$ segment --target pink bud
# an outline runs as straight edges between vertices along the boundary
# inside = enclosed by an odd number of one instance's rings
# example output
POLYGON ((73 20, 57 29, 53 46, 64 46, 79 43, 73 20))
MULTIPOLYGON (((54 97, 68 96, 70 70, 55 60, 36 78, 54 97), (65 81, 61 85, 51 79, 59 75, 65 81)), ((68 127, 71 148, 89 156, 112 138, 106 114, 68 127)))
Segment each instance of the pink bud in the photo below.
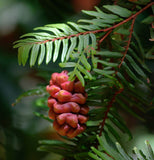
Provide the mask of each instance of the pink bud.
POLYGON ((70 81, 67 81, 63 83, 62 82, 61 87, 62 89, 67 91, 72 92, 74 87, 74 82, 70 81))
POLYGON ((73 95, 69 92, 64 90, 60 90, 57 95, 57 98, 59 102, 69 102, 72 96, 73 95))
POLYGON ((77 134, 76 135, 74 134, 75 130, 76 129, 71 128, 66 134, 68 138, 74 138, 77 134))
POLYGON ((65 123, 66 119, 66 117, 70 114, 66 113, 62 113, 64 114, 61 114, 56 117, 57 122, 59 125, 63 125, 65 123))
POLYGON ((75 102, 81 104, 85 104, 86 100, 86 99, 83 95, 79 93, 74 93, 76 94, 73 94, 71 99, 70 100, 70 101, 75 102))
POLYGON ((73 138, 77 136, 78 134, 82 133, 85 129, 86 128, 85 125, 80 125, 78 124, 76 129, 74 130, 75 129, 71 129, 67 132, 67 136, 70 138, 73 138))
POLYGON ((88 117, 82 115, 78 115, 78 119, 81 124, 83 124, 87 122, 88 118, 88 117))
POLYGON ((49 82, 50 87, 52 84, 53 86, 53 81, 51 79, 49 82))
POLYGON ((67 113, 71 112, 71 108, 69 104, 69 101, 68 103, 64 103, 63 106, 63 113, 67 113))
POLYGON ((84 115, 87 115, 89 111, 89 107, 87 106, 81 106, 80 112, 78 112, 84 115))
POLYGON ((57 77, 59 74, 60 73, 54 73, 51 75, 51 79, 54 84, 56 83, 57 77))
POLYGON ((58 133, 63 136, 65 136, 68 131, 70 128, 70 126, 66 124, 65 124, 61 126, 59 132, 58 133))
POLYGON ((49 117, 49 118, 54 120, 56 116, 56 115, 53 110, 54 109, 50 108, 48 113, 49 117))
POLYGON ((71 109, 71 112, 76 113, 78 113, 80 111, 80 107, 77 103, 73 102, 68 102, 69 105, 71 109))
POLYGON ((58 102, 55 100, 57 99, 55 99, 50 96, 48 99, 48 107, 53 107, 53 104, 58 102))
POLYGON ((57 82, 55 82, 59 84, 59 85, 67 81, 68 81, 68 76, 66 71, 64 71, 60 73, 59 74, 56 79, 57 82))
POLYGON ((53 106, 53 108, 54 112, 60 114, 60 113, 64 113, 63 110, 63 104, 55 103, 53 106))
POLYGON ((77 93, 84 93, 85 91, 85 90, 80 81, 79 81, 75 83, 74 86, 74 91, 77 93))
POLYGON ((73 114, 68 114, 66 118, 66 123, 70 125, 71 127, 76 128, 78 124, 78 120, 77 115, 73 114))
POLYGON ((48 84, 46 87, 46 91, 49 92, 49 90, 50 86, 48 84))
POLYGON ((58 86, 54 85, 53 85, 49 87, 48 90, 49 94, 53 97, 56 98, 56 95, 55 94, 60 91, 60 88, 58 86))

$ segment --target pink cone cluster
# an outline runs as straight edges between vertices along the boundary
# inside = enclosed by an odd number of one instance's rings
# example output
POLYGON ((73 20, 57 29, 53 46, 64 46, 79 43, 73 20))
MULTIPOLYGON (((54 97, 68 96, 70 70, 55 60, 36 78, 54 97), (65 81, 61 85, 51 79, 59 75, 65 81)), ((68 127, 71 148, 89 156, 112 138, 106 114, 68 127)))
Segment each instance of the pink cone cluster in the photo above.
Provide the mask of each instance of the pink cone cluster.
POLYGON ((88 117, 89 107, 85 105, 86 100, 87 96, 85 90, 80 81, 77 80, 73 81, 68 81, 68 78, 67 71, 63 71, 60 73, 53 73, 51 76, 50 84, 46 87, 47 92, 51 95, 48 99, 49 115, 50 118, 54 120, 53 126, 54 128, 60 135, 65 136, 72 138, 83 132, 86 128, 85 122, 86 123, 88 119, 88 117))

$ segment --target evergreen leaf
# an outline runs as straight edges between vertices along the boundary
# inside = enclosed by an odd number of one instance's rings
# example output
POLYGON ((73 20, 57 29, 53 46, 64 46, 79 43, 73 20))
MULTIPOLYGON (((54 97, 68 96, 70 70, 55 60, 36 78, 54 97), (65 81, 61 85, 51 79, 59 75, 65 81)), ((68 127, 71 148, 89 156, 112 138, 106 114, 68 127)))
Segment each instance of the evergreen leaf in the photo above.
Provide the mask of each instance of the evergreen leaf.
POLYGON ((69 157, 73 156, 71 152, 65 148, 63 147, 64 148, 58 147, 52 147, 49 145, 42 145, 38 147, 37 150, 39 151, 52 152, 60 155, 69 157))
POLYGON ((85 25, 87 24, 83 25, 79 24, 78 26, 82 29, 86 29, 90 31, 96 30, 100 29, 100 27, 96 25, 91 24, 89 25, 85 25))
POLYGON ((22 54, 21 57, 22 63, 24 67, 26 63, 29 56, 30 50, 32 46, 33 45, 23 45, 23 50, 21 54, 22 54))
POLYGON ((84 66, 79 65, 77 66, 79 70, 80 71, 84 74, 91 80, 92 79, 92 75, 89 73, 91 72, 89 72, 82 67, 84 66))
POLYGON ((22 98, 35 95, 42 95, 46 94, 46 89, 43 85, 43 87, 39 87, 35 89, 29 90, 20 95, 15 101, 12 105, 14 106, 21 101, 22 98))
POLYGON ((116 142, 116 146, 119 152, 123 157, 123 158, 127 160, 131 160, 133 159, 128 156, 128 155, 121 146, 118 142, 116 142))
POLYGON ((119 17, 117 15, 104 13, 104 12, 97 7, 95 5, 95 10, 96 8, 97 12, 93 11, 86 11, 88 12, 84 11, 83 12, 92 16, 93 16, 104 19, 118 19, 119 17))
POLYGON ((110 125, 111 124, 106 123, 106 126, 108 130, 116 139, 116 140, 120 141, 120 136, 115 129, 115 128, 110 125))
POLYGON ((96 155, 90 152, 89 153, 88 152, 89 156, 95 160, 103 160, 100 158, 96 155))
POLYGON ((127 85, 127 87, 135 88, 134 87, 134 85, 133 84, 128 82, 124 76, 119 72, 117 72, 117 75, 123 83, 123 84, 127 85))
POLYGON ((97 46, 96 42, 97 44, 96 36, 92 33, 90 33, 91 40, 92 46, 91 44, 92 48, 92 53, 93 55, 95 50, 97 46))
POLYGON ((145 55, 144 51, 143 46, 141 43, 140 39, 136 33, 134 32, 133 31, 133 35, 138 45, 137 47, 137 51, 139 47, 140 52, 140 56, 144 59, 145 55))
POLYGON ((104 151, 107 153, 109 153, 107 154, 113 157, 117 160, 123 160, 123 156, 122 158, 121 155, 113 148, 109 145, 104 135, 103 135, 100 137, 97 136, 97 138, 99 142, 99 143, 104 151))
POLYGON ((30 65, 31 67, 34 66, 37 59, 38 54, 39 52, 40 44, 34 44, 32 47, 30 59, 30 65))
MULTIPOLYGON (((40 38, 40 40, 44 40, 44 37, 46 40, 47 36, 49 38, 54 38, 55 36, 45 32, 36 32, 32 33, 28 33, 21 36, 20 37, 20 38, 31 37, 35 37, 37 39, 38 37, 38 41, 40 38)), ((38 27, 41 28, 45 28, 43 27, 38 27)), ((35 27, 34 31, 36 29, 35 27)), ((35 42, 36 42, 36 41, 35 40, 35 42)))
POLYGON ((142 121, 146 121, 144 119, 134 112, 133 112, 131 108, 130 110, 130 107, 124 103, 123 102, 123 101, 117 98, 116 101, 120 106, 121 107, 129 113, 138 119, 142 121))
POLYGON ((122 34, 123 35, 127 35, 127 37, 130 33, 129 30, 121 27, 120 27, 116 29, 115 28, 115 33, 122 34))
MULTIPOLYGON (((99 120, 99 121, 102 120, 102 118, 106 110, 106 108, 96 108, 96 109, 93 109, 89 111, 89 115, 90 115, 90 120, 92 120, 92 121, 98 121, 99 120)), ((96 101, 92 101, 97 103, 96 101)), ((90 104, 92 104, 90 103, 90 104)), ((90 99, 91 100, 91 99, 90 99)), ((88 101, 88 100, 87 101, 88 101)), ((90 101, 91 102, 91 101, 90 101)), ((99 103, 100 104, 100 103, 99 103)), ((102 103, 101 103, 102 104, 102 103)))
POLYGON ((49 24, 45 26, 59 29, 63 30, 63 31, 66 35, 75 34, 78 32, 73 31, 67 24, 63 23, 57 23, 55 24, 49 24))
POLYGON ((23 46, 22 46, 18 48, 18 64, 21 65, 22 63, 22 56, 23 50, 23 46))
POLYGON ((140 151, 139 149, 140 155, 145 159, 143 160, 147 160, 146 156, 141 149, 140 151))
POLYGON ((93 147, 91 147, 92 151, 98 155, 101 159, 102 160, 102 159, 107 160, 114 160, 111 158, 106 154, 102 152, 101 152, 95 148, 93 147))
POLYGON ((128 55, 126 55, 126 58, 134 69, 139 75, 145 78, 146 78, 146 76, 142 69, 140 69, 142 68, 138 66, 132 58, 133 57, 131 57, 128 55))
POLYGON ((66 22, 73 27, 79 32, 85 32, 85 30, 81 29, 78 24, 77 24, 73 22, 66 22))
POLYGON ((81 22, 90 24, 101 27, 110 27, 111 25, 109 24, 112 24, 116 21, 111 19, 109 20, 95 19, 89 20, 85 19, 81 19, 77 22, 80 22, 81 24, 81 22), (108 24, 107 25, 107 23, 108 23, 108 24))
POLYGON ((45 45, 43 44, 41 44, 41 49, 40 54, 38 60, 38 65, 39 65, 43 62, 45 55, 45 45))
POLYGON ((144 160, 146 159, 142 157, 142 156, 136 147, 134 147, 133 150, 133 152, 137 155, 135 156, 139 158, 139 160, 144 160))
POLYGON ((85 84, 84 78, 83 77, 79 71, 77 70, 75 70, 75 73, 77 77, 80 81, 82 84, 83 87, 85 84))
POLYGON ((128 73, 131 78, 140 83, 142 83, 142 81, 137 77, 136 76, 128 66, 124 61, 122 64, 122 65, 127 73, 128 73))
POLYGON ((84 40, 82 35, 79 35, 79 39, 78 48, 78 53, 81 53, 84 47, 84 40))
POLYGON ((86 84, 86 86, 85 86, 87 89, 94 86, 99 86, 100 87, 103 83, 103 85, 108 84, 114 84, 113 80, 109 78, 103 77, 100 78, 95 80, 94 80, 86 84))
POLYGON ((44 27, 38 27, 33 30, 43 30, 52 32, 56 37, 67 36, 62 32, 60 31, 56 28, 47 27, 43 26, 44 27))
POLYGON ((154 22, 154 16, 151 15, 143 19, 141 23, 148 24, 152 24, 150 23, 154 22))
POLYGON ((50 41, 46 43, 46 63, 47 65, 50 61, 52 57, 53 41, 50 41))
POLYGON ((117 5, 104 5, 103 7, 112 12, 122 17, 126 18, 130 16, 131 16, 132 12, 129 10, 125 8, 121 7, 117 5))
POLYGON ((53 62, 55 62, 57 60, 59 53, 60 48, 61 40, 58 40, 54 41, 54 49, 55 47, 53 57, 53 62))
POLYGON ((147 140, 145 142, 148 153, 148 156, 150 160, 153 160, 154 158, 154 153, 151 147, 151 146, 147 140))
MULTIPOLYGON (((154 55, 153 54, 154 50, 154 46, 146 53, 145 57, 148 59, 154 59, 154 55)), ((152 71, 149 71, 148 66, 147 68, 150 73, 152 71)))
POLYGON ((109 62, 102 60, 97 60, 97 62, 103 64, 105 66, 113 67, 117 67, 118 65, 118 64, 110 62, 109 62))
POLYGON ((89 42, 89 34, 87 34, 83 36, 84 42, 84 49, 86 50, 88 48, 89 42))
POLYGON ((69 77, 69 79, 67 80, 72 81, 75 79, 75 73, 76 72, 72 71, 68 73, 69 77))
POLYGON ((112 160, 110 159, 119 160, 152 160, 154 159, 153 154, 153 149, 152 151, 151 147, 149 143, 148 145, 146 141, 146 146, 147 150, 149 147, 150 151, 150 155, 148 152, 146 156, 141 150, 137 151, 139 150, 135 147, 134 148, 132 151, 136 154, 135 155, 130 153, 125 152, 125 150, 123 146, 121 146, 119 142, 114 142, 114 140, 112 139, 110 139, 110 142, 108 141, 106 136, 104 136, 105 132, 101 137, 97 136, 98 141, 100 146, 97 148, 91 147, 91 148, 94 153, 90 152, 89 151, 89 156, 94 159, 101 158, 101 160, 112 160), (108 156, 109 157, 104 157, 104 155, 108 156), (116 149, 115 147, 116 145, 116 149))
POLYGON ((108 75, 111 75, 115 73, 115 71, 109 70, 111 71, 107 71, 99 69, 93 69, 93 71, 97 73, 108 77, 108 75))
POLYGON ((66 148, 67 146, 67 149, 73 149, 77 146, 70 144, 68 144, 68 143, 57 140, 39 140, 39 144, 44 145, 48 145, 52 147, 52 146, 56 147, 54 146, 59 147, 65 147, 66 148))
POLYGON ((61 59, 61 61, 64 62, 67 52, 68 48, 68 39, 63 39, 62 41, 63 45, 61 59))
POLYGON ((140 64, 146 71, 151 72, 148 67, 147 67, 143 61, 135 52, 132 48, 129 48, 128 51, 131 55, 130 56, 140 63, 140 64))
POLYGON ((127 133, 129 137, 129 139, 132 139, 132 134, 131 133, 124 122, 123 122, 122 118, 118 115, 115 114, 117 113, 111 112, 113 113, 109 112, 113 115, 111 116, 110 114, 109 116, 112 123, 116 125, 114 126, 117 126, 123 133, 127 133))
POLYGON ((36 42, 36 39, 32 38, 28 38, 24 39, 21 39, 17 41, 14 42, 13 44, 14 44, 13 48, 16 48, 16 44, 22 43, 26 43, 27 41, 31 43, 36 42))
POLYGON ((100 55, 104 57, 118 58, 122 57, 123 56, 122 53, 117 52, 105 51, 99 51, 95 53, 97 54, 95 55, 100 55))
POLYGON ((92 55, 92 65, 95 70, 97 67, 97 61, 98 57, 97 59, 96 57, 92 55))
POLYGON ((68 60, 73 51, 76 46, 77 42, 77 37, 72 37, 71 39, 70 37, 71 44, 68 50, 66 57, 66 62, 68 60))
POLYGON ((91 66, 87 60, 87 59, 84 54, 82 54, 80 59, 81 59, 82 64, 83 64, 88 71, 92 70, 91 69, 91 66))
POLYGON ((59 66, 63 68, 66 67, 75 67, 76 65, 76 63, 72 62, 67 62, 65 63, 59 63, 59 66))

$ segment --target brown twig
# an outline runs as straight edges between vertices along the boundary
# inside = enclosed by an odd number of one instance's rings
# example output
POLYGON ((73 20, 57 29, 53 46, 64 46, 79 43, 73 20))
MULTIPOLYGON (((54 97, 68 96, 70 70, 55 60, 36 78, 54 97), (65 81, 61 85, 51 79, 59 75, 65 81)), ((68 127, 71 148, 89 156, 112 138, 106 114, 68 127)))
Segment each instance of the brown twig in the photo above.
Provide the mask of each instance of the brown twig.
POLYGON ((125 51, 121 60, 121 62, 118 67, 119 68, 120 68, 124 60, 129 48, 131 40, 134 27, 134 25, 136 17, 132 20, 132 24, 131 25, 129 37, 126 48, 125 47, 125 51))
POLYGON ((115 102, 116 96, 122 92, 123 90, 123 88, 121 88, 117 91, 116 91, 112 98, 107 107, 107 110, 106 111, 102 122, 101 125, 99 136, 101 136, 102 132, 103 132, 105 123, 107 118, 108 118, 108 114, 110 110, 110 108, 111 108, 113 103, 115 102))
MULTIPOLYGON (((115 93, 108 105, 107 108, 106 113, 105 111, 105 115, 101 124, 101 126, 99 136, 101 136, 102 132, 103 131, 106 120, 108 118, 108 114, 115 100, 117 95, 121 93, 123 90, 123 88, 120 89, 116 92, 115 93)), ((133 18, 130 30, 130 33, 126 48, 126 49, 121 60, 121 62, 118 67, 119 68, 120 68, 124 60, 129 48, 132 36, 134 25, 136 17, 134 18, 133 18)), ((105 35, 99 42, 100 45, 104 39, 113 31, 111 30, 109 30, 105 35)), ((116 73, 117 75, 117 70, 116 73)))
MULTIPOLYGON (((122 92, 123 91, 123 87, 122 89, 118 90, 114 95, 109 103, 107 107, 107 110, 106 110, 104 118, 102 124, 101 122, 101 127, 99 136, 101 136, 102 132, 104 128, 105 123, 108 116, 108 114, 111 108, 113 103, 114 103, 116 96, 122 92)), ((126 49, 121 60, 121 62, 118 67, 119 68, 120 68, 124 60, 129 48, 132 36, 134 25, 136 17, 134 18, 133 18, 130 30, 130 33, 126 48, 126 49)), ((118 71, 114 72, 117 74, 118 71)))
POLYGON ((100 45, 104 40, 112 31, 113 30, 110 30, 99 40, 98 45, 100 45))

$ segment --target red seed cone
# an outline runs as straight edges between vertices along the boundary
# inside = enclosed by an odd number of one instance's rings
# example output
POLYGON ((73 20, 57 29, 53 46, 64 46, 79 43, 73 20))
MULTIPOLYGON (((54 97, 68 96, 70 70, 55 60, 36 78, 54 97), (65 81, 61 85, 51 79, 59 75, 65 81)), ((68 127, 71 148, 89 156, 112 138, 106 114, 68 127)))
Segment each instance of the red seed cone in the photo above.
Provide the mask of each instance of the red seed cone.
POLYGON ((87 96, 85 90, 80 81, 76 80, 75 82, 69 81, 68 78, 67 71, 63 71, 60 73, 53 73, 50 80, 49 84, 46 88, 47 92, 51 95, 48 99, 49 114, 49 118, 53 119, 54 121, 53 126, 54 128, 60 135, 70 137, 68 138, 73 138, 84 131, 86 127, 85 123, 87 122, 88 118, 89 107, 85 105, 87 96))

